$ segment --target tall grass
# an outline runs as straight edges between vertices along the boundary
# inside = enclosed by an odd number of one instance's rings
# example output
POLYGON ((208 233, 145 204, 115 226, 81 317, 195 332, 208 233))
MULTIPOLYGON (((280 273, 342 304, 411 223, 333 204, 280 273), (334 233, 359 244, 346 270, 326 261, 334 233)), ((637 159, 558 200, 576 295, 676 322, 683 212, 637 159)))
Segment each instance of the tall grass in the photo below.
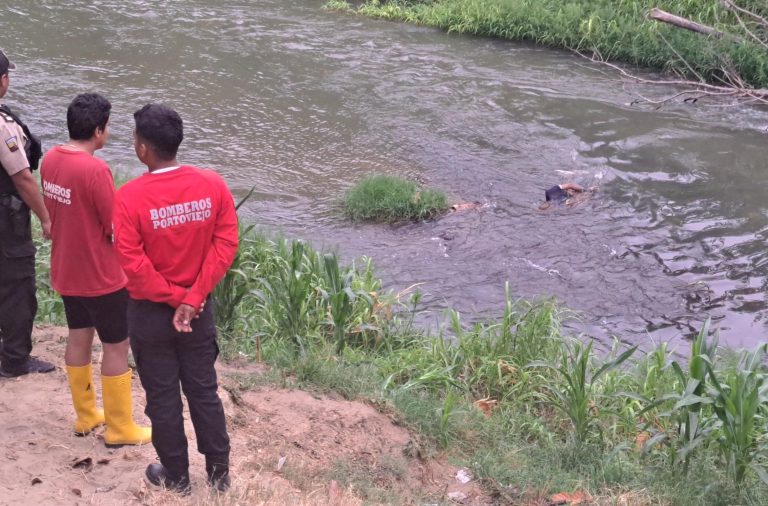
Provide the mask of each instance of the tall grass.
MULTIPOLYGON (((706 0, 582 0, 565 2, 554 0, 370 0, 354 8, 343 2, 333 1, 328 7, 351 10, 366 15, 439 27, 451 32, 463 33, 534 42, 543 45, 597 53, 606 59, 651 67, 676 73, 691 79, 702 78, 716 83, 724 77, 723 68, 736 70, 745 82, 755 87, 768 87, 768 53, 763 46, 746 36, 736 18, 717 2, 706 0), (740 43, 701 35, 650 20, 645 14, 654 6, 737 35, 745 39, 740 43)), ((755 1, 738 3, 764 13, 767 9, 765 2, 755 1)))
POLYGON ((396 305, 388 295, 380 293, 380 281, 374 276, 371 262, 367 259, 342 268, 335 254, 321 254, 302 241, 271 238, 260 232, 249 230, 241 236, 241 245, 237 264, 226 278, 237 279, 236 298, 221 298, 233 302, 227 311, 236 316, 227 320, 225 349, 257 355, 270 340, 280 341, 283 351, 306 357, 310 348, 321 343, 334 342, 338 353, 342 353, 348 342, 370 349, 393 344, 383 340, 390 335, 389 320, 396 305))
POLYGON ((43 240, 41 228, 39 221, 33 217, 32 222, 34 243, 37 249, 35 260, 38 308, 36 316, 36 321, 52 324, 62 325, 66 324, 63 302, 60 296, 55 291, 51 285, 50 276, 50 263, 51 245, 50 241, 43 240))
POLYGON ((768 500, 768 487, 763 482, 766 459, 766 372, 761 366, 761 355, 747 355, 740 361, 720 361, 716 339, 707 323, 692 343, 688 361, 674 359, 665 343, 640 356, 634 349, 617 349, 606 357, 596 356, 590 343, 562 335, 561 319, 570 315, 553 301, 513 299, 509 286, 497 315, 468 323, 460 312, 449 310, 441 331, 430 336, 412 327, 420 295, 384 293, 369 260, 342 267, 336 255, 319 253, 306 244, 250 232, 243 238, 241 250, 249 292, 237 305, 235 330, 222 336, 223 346, 256 358, 255 338, 262 357, 300 385, 336 391, 348 398, 367 397, 400 413, 401 420, 420 434, 419 448, 410 450, 422 455, 441 450, 471 466, 478 478, 501 495, 511 481, 543 492, 585 487, 609 495, 628 489, 644 490, 655 504, 761 504, 768 500), (544 475, 532 470, 546 468, 544 475))

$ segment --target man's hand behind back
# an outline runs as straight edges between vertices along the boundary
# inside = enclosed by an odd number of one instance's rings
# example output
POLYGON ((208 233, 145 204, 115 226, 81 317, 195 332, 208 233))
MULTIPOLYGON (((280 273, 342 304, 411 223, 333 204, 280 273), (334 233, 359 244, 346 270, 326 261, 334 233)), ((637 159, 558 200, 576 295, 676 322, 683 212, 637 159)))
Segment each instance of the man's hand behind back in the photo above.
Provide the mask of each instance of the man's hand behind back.
POLYGON ((181 304, 176 310, 173 319, 173 325, 177 332, 192 332, 191 322, 197 315, 199 309, 187 304, 181 304))

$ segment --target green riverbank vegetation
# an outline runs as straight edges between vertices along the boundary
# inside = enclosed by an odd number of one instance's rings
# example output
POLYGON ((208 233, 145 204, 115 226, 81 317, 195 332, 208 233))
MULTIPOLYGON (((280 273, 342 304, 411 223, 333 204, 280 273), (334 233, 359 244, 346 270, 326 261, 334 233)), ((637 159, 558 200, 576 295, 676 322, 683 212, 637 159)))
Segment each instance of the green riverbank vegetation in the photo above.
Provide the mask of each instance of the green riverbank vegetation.
POLYGON ((415 182, 397 177, 377 174, 366 176, 346 193, 344 200, 344 209, 347 216, 356 221, 394 222, 408 220, 418 220, 433 217, 447 210, 448 206, 445 194, 437 190, 421 188, 415 182))
MULTIPOLYGON (((681 359, 663 344, 645 353, 616 342, 609 353, 596 353, 589 338, 564 335, 561 320, 574 316, 550 300, 529 301, 512 298, 509 288, 497 314, 471 323, 456 311, 447 311, 443 330, 428 332, 415 325, 421 295, 415 290, 393 293, 384 291, 370 260, 364 258, 342 267, 337 256, 318 252, 302 241, 288 241, 243 227, 240 251, 235 264, 214 294, 223 357, 267 362, 271 371, 265 376, 242 377, 239 388, 246 390, 267 383, 339 394, 346 398, 365 400, 394 416, 416 434, 412 455, 424 457, 439 455, 471 469, 475 478, 502 504, 535 504, 557 492, 585 492, 599 504, 668 505, 768 504, 768 392, 765 344, 750 352, 721 350, 707 322, 681 359)), ((38 252, 40 321, 63 323, 63 310, 46 283, 48 250, 43 242, 38 252)), ((375 502, 375 489, 357 488, 363 499, 375 502)))
POLYGON ((736 88, 768 88, 768 3, 763 0, 616 0, 369 0, 353 5, 343 0, 331 0, 325 5, 329 8, 351 11, 364 15, 437 27, 453 32, 532 42, 548 46, 572 49, 594 55, 606 61, 621 62, 669 71, 693 82, 704 82, 736 88), (655 8, 714 29, 714 35, 701 34, 651 19, 649 12, 655 8))

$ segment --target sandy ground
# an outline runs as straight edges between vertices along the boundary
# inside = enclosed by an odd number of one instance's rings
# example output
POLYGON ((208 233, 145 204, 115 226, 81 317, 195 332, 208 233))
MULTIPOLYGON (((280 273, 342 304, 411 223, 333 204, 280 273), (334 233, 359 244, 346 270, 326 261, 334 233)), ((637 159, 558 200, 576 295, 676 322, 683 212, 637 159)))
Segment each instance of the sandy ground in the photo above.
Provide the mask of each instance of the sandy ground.
MULTIPOLYGON (((474 481, 463 485, 456 478, 459 469, 441 462, 412 457, 415 439, 390 416, 367 404, 319 396, 303 391, 263 387, 247 391, 238 390, 234 377, 259 373, 259 366, 220 365, 220 393, 225 406, 232 445, 233 489, 218 497, 205 484, 204 458, 196 452, 194 432, 187 416, 187 433, 189 440, 193 494, 186 498, 148 486, 143 479, 144 468, 156 458, 152 445, 106 449, 99 430, 83 438, 72 434, 74 415, 63 365, 65 328, 47 327, 36 330, 34 354, 61 366, 54 373, 30 375, 14 379, 0 379, 0 505, 15 505, 234 504, 354 505, 363 503, 412 504, 488 504, 474 481)), ((138 378, 134 377, 134 418, 141 423, 149 424, 143 413, 144 394, 138 378)), ((98 371, 95 383, 100 394, 98 371)))

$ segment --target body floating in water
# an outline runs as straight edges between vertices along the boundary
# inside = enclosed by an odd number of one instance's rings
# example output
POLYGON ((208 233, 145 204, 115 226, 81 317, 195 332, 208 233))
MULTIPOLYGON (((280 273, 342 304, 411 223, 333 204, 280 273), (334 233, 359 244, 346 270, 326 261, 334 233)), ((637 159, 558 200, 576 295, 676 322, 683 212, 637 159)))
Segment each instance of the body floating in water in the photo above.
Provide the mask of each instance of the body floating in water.
POLYGON ((553 186, 545 191, 545 201, 539 205, 539 210, 545 210, 551 207, 552 203, 559 204, 564 204, 568 207, 572 207, 581 203, 587 200, 598 190, 598 186, 591 186, 585 190, 581 185, 569 182, 553 186))

